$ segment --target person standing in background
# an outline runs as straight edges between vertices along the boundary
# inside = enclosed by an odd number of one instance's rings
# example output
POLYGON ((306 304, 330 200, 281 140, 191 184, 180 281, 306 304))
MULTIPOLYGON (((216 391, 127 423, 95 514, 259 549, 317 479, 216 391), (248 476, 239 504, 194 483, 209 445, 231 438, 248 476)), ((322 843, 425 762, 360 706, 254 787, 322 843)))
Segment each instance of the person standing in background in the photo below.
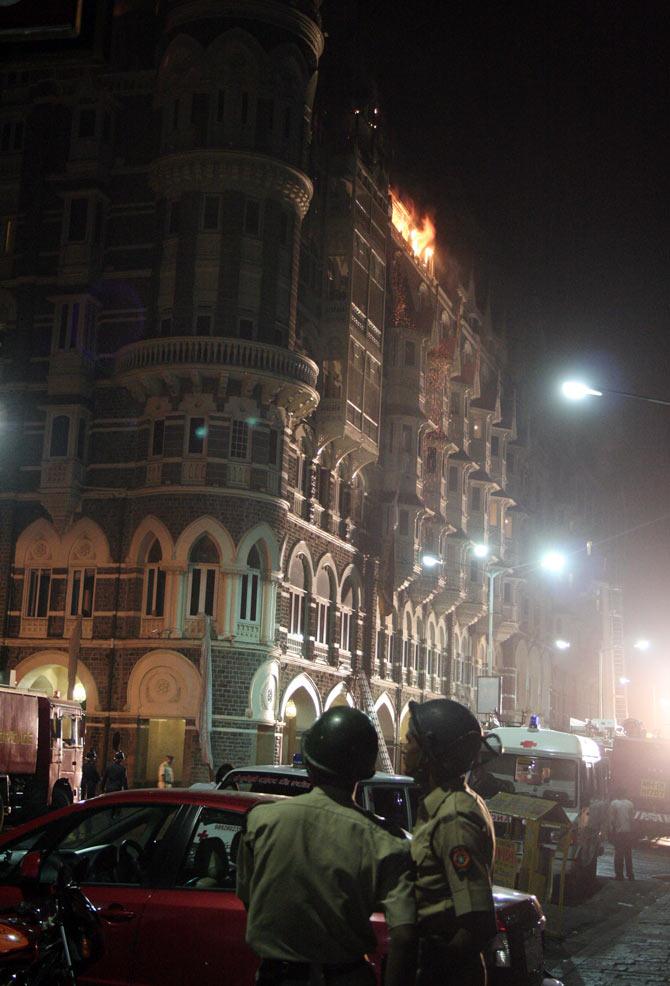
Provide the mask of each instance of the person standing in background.
POLYGON ((86 754, 84 764, 82 769, 81 792, 81 799, 84 800, 95 797, 98 793, 98 788, 100 784, 101 778, 96 765, 97 759, 97 755, 95 751, 91 750, 86 754))
POLYGON ((614 797, 610 803, 609 812, 609 835, 614 847, 614 861, 615 879, 624 880, 624 867, 627 879, 634 880, 632 850, 634 839, 633 828, 635 809, 632 801, 627 798, 622 790, 618 789, 614 793, 614 797))
POLYGON ((174 773, 173 766, 174 756, 170 754, 166 754, 164 759, 159 766, 158 775, 158 788, 163 789, 172 788, 174 784, 174 773))
POLYGON ((126 757, 122 751, 117 751, 114 755, 112 763, 108 765, 104 772, 102 780, 102 793, 110 793, 128 789, 127 770, 124 762, 126 757))

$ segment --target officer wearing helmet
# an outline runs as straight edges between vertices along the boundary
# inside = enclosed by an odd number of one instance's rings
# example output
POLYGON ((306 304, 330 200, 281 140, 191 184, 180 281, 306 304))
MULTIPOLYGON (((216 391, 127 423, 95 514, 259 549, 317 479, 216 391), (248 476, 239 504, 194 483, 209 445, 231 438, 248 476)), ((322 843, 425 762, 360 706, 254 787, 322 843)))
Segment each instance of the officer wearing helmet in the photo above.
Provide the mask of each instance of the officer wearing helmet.
POLYGON ((409 842, 390 833, 353 801, 355 783, 374 774, 378 748, 377 734, 368 717, 358 710, 344 706, 328 709, 303 736, 303 754, 314 789, 287 801, 256 805, 249 813, 237 856, 237 892, 248 912, 246 940, 261 959, 256 982, 263 985, 305 983, 322 986, 375 986, 375 974, 366 956, 377 948, 370 924, 370 915, 383 908, 391 939, 384 986, 406 986, 415 976, 415 910, 409 842))
POLYGON ((113 758, 112 763, 108 765, 103 775, 102 784, 102 789, 103 793, 109 793, 128 789, 127 771, 125 765, 125 754, 121 751, 115 751, 113 758))
POLYGON ((410 718, 405 753, 405 768, 417 779, 423 795, 413 833, 412 855, 416 865, 416 896, 418 931, 420 939, 418 986, 444 986, 452 982, 464 986, 486 986, 486 971, 481 953, 485 945, 496 933, 495 912, 491 879, 495 842, 493 823, 484 802, 466 785, 464 776, 481 757, 483 738, 479 722, 465 706, 445 698, 421 703, 410 702, 410 718))
POLYGON ((81 796, 82 800, 95 797, 98 792, 98 787, 102 781, 96 765, 97 759, 97 754, 93 749, 85 754, 85 761, 82 769, 81 792, 81 796))

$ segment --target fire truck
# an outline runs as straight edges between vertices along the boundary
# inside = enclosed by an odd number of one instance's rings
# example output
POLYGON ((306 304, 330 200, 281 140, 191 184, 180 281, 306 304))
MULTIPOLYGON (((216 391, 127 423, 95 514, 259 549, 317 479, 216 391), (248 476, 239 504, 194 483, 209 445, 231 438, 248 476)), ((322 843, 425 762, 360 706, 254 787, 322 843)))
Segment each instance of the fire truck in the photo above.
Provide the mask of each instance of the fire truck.
POLYGON ((24 821, 51 808, 63 807, 79 799, 83 756, 84 728, 84 714, 80 703, 32 690, 0 685, 0 829, 5 819, 10 818, 14 824, 24 821))
POLYGON ((670 836, 670 739, 651 739, 627 736, 615 736, 610 757, 610 790, 615 794, 620 791, 633 802, 635 809, 635 830, 638 835, 653 838, 670 836))

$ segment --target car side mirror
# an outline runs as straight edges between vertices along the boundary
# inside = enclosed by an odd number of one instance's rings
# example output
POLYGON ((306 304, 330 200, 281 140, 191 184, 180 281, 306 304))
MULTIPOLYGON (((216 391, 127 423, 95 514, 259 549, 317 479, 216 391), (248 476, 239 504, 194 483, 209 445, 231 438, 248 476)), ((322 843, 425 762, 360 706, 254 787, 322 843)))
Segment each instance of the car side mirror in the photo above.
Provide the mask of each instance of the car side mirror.
POLYGON ((21 861, 19 868, 20 879, 22 883, 38 883, 40 880, 40 874, 42 862, 42 853, 38 851, 31 851, 26 854, 21 861))

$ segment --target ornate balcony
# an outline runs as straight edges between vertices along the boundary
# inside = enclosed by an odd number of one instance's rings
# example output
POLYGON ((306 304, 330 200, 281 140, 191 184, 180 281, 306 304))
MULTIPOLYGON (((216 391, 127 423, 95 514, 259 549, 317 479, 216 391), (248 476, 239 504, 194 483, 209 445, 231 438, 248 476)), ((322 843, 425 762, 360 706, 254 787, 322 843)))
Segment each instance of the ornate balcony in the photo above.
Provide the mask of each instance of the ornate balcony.
POLYGON ((228 375, 246 381, 251 385, 260 383, 263 389, 263 401, 275 399, 295 416, 304 417, 317 406, 319 398, 316 388, 319 367, 310 359, 292 350, 257 342, 221 337, 184 336, 143 340, 124 347, 117 353, 115 364, 115 381, 130 391, 137 400, 144 400, 147 396, 164 392, 178 393, 178 378, 219 380, 228 375))

